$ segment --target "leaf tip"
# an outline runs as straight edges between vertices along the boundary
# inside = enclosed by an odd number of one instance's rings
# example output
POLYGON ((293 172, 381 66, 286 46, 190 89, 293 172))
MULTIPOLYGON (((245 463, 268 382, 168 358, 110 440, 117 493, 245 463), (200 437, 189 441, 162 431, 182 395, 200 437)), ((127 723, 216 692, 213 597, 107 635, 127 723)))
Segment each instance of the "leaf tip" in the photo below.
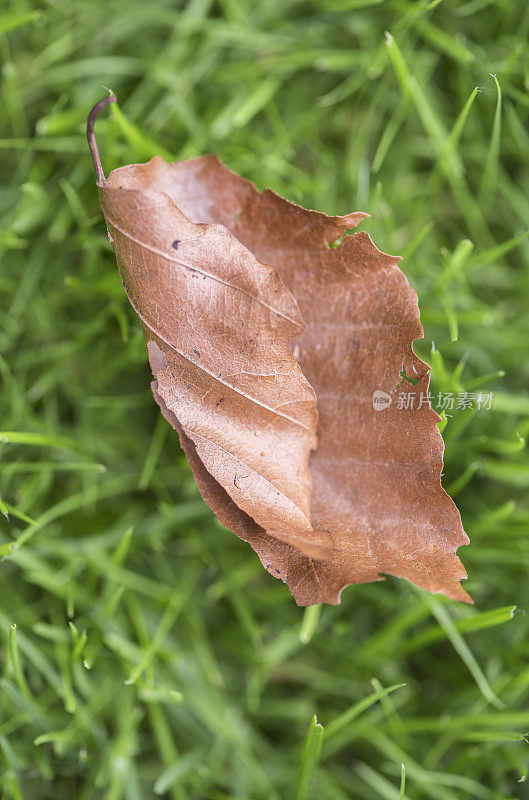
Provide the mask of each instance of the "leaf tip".
POLYGON ((94 131, 95 121, 101 109, 112 103, 116 102, 117 98, 114 93, 109 90, 109 94, 98 101, 90 111, 87 121, 87 138, 95 169, 97 181, 97 185, 104 185, 106 180, 102 166, 94 131))

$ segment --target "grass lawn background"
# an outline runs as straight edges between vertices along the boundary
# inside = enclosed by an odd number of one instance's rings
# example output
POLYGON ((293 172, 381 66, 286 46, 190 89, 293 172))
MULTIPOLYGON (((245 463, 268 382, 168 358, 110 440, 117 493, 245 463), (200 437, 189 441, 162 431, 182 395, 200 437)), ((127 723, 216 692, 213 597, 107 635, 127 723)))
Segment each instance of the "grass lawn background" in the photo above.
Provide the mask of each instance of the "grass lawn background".
POLYGON ((528 798, 529 654, 526 613, 529 606, 529 465, 523 441, 529 430, 529 132, 529 5, 507 0, 311 0, 212 0, 129 2, 122 0, 11 0, 0 8, 1 97, 0 134, 0 312, 0 493, 3 515, 0 524, 0 635, 1 649, 0 746, 2 799, 143 800, 149 798, 236 800, 327 798, 442 800, 528 798), (251 549, 221 527, 201 500, 177 441, 152 400, 143 334, 123 292, 100 211, 84 126, 88 110, 105 92, 116 90, 120 108, 102 112, 96 131, 105 170, 160 154, 179 159, 214 152, 239 173, 296 201, 334 215, 360 209, 373 215, 363 226, 383 251, 405 255, 402 268, 419 294, 425 337, 414 349, 433 366, 432 392, 494 391, 492 411, 454 411, 444 427, 446 450, 444 484, 460 507, 472 546, 460 549, 475 607, 454 604, 396 579, 345 589, 341 606, 299 610, 285 586, 266 574, 251 549))

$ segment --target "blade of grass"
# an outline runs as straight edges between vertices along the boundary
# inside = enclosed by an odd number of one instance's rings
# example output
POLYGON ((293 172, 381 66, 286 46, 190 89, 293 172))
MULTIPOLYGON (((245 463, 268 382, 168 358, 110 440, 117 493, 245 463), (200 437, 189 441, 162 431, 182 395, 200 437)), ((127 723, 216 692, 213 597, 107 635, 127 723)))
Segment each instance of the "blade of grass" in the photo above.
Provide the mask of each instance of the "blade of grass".
POLYGON ((497 100, 489 147, 483 173, 481 188, 481 196, 489 196, 495 190, 497 183, 497 179, 499 167, 501 136, 501 123, 502 95, 500 85, 495 75, 491 75, 495 83, 497 92, 497 100))
POLYGON ((295 800, 306 800, 309 796, 311 780, 317 766, 320 757, 324 733, 324 728, 317 720, 316 714, 312 718, 302 751, 299 768, 296 787, 293 796, 295 800))
POLYGON ((499 709, 506 708, 504 704, 495 694, 470 649, 462 636, 455 626, 448 612, 435 597, 424 593, 424 598, 426 603, 451 642, 454 648, 467 667, 485 700, 494 706, 499 709))

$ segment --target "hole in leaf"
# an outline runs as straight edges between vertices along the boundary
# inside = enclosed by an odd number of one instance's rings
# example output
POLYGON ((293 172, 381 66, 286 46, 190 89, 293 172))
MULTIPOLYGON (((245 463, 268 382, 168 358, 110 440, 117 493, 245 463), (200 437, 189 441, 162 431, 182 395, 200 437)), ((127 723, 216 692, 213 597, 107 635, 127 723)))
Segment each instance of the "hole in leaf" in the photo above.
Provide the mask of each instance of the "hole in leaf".
POLYGON ((332 242, 328 243, 328 248, 333 249, 339 247, 341 243, 342 243, 346 236, 355 234, 355 229, 351 228, 346 228, 343 234, 339 238, 332 242))
POLYGON ((400 386, 403 382, 407 382, 414 386, 418 384, 422 377, 421 375, 417 378, 413 378, 407 375, 405 363, 404 359, 400 374, 402 379, 397 386, 400 386))

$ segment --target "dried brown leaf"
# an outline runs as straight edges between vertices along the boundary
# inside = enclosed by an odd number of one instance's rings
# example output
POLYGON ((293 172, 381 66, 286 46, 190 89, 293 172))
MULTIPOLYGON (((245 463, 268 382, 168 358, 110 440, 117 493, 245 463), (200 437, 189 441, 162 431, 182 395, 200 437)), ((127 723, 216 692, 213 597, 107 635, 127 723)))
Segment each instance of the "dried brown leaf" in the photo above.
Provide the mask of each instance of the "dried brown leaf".
POLYGON ((298 604, 338 603, 342 589, 349 584, 379 580, 384 573, 403 577, 430 591, 469 601, 459 581, 467 576, 455 551, 467 541, 456 506, 442 488, 443 442, 436 424, 438 417, 427 402, 411 411, 399 410, 395 402, 379 413, 371 401, 376 390, 395 398, 402 367, 418 381, 413 391, 427 396, 429 367, 413 353, 412 342, 422 336, 417 298, 397 264, 400 259, 380 253, 366 233, 346 236, 337 247, 328 247, 366 216, 360 213, 336 218, 296 206, 268 190, 263 193, 210 156, 169 164, 158 156, 146 164, 124 166, 104 177, 92 132, 97 105, 89 122, 89 138, 97 174, 100 201, 126 292, 143 326, 154 376, 153 394, 167 420, 177 431, 203 497, 223 524, 250 543, 269 572, 287 582, 298 604))

